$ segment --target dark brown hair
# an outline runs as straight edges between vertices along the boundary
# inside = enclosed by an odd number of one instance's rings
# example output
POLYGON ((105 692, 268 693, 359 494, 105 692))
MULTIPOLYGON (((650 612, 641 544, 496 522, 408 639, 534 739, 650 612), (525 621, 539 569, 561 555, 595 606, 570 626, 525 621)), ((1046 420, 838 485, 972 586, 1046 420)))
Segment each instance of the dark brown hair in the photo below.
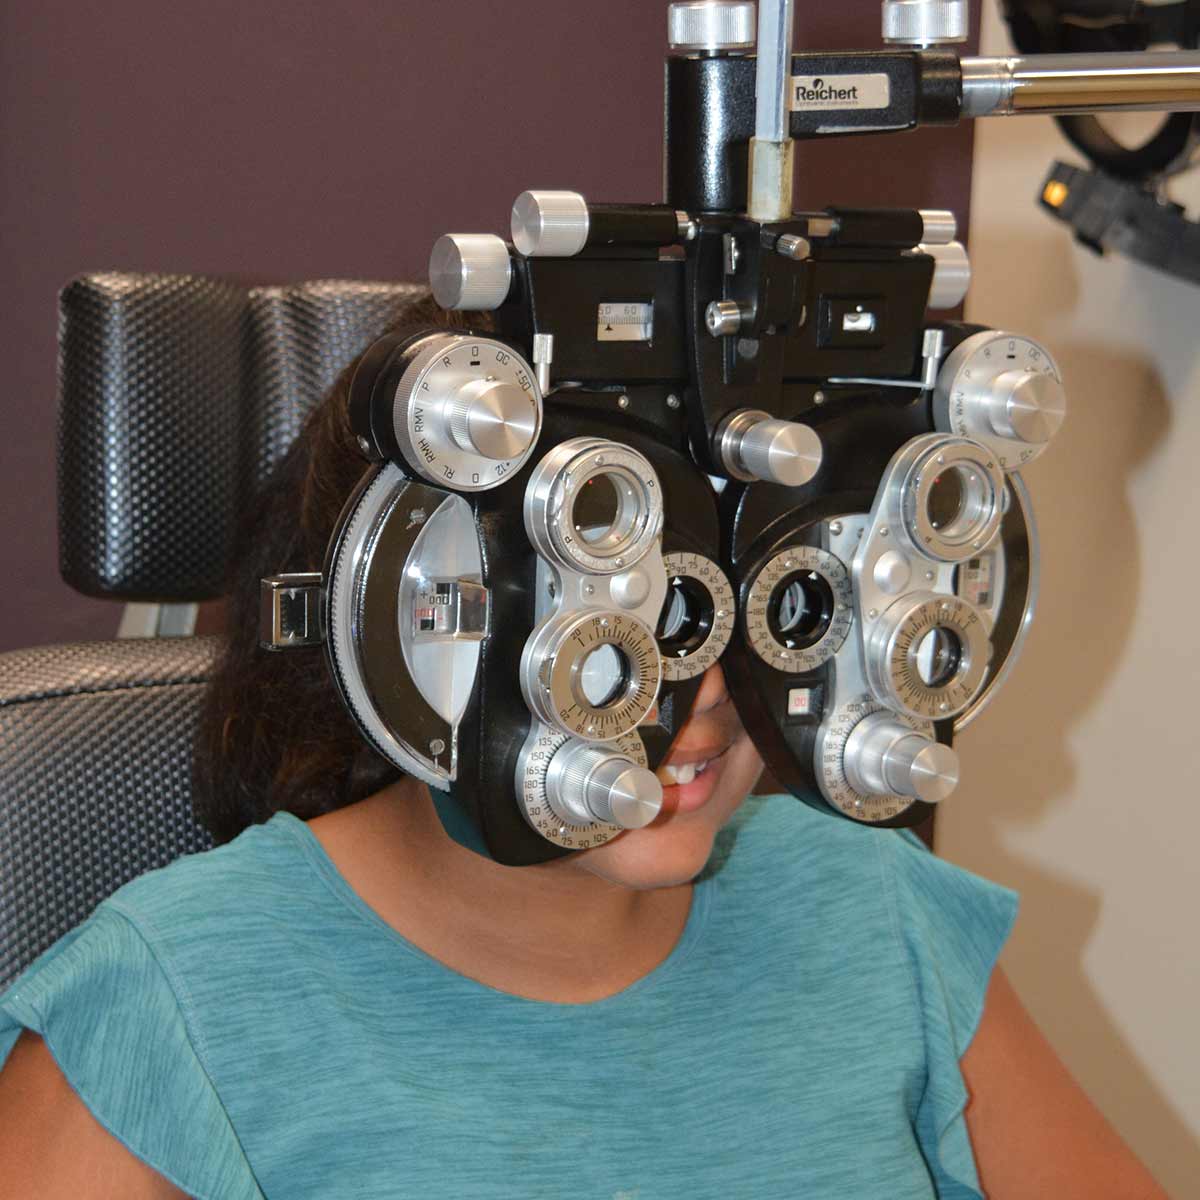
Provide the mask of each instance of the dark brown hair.
MULTIPOLYGON (((367 466, 349 426, 347 398, 357 359, 344 370, 327 396, 309 415, 299 437, 245 512, 232 556, 223 645, 201 709, 193 771, 195 815, 220 844, 281 810, 307 819, 364 798, 402 775, 366 744, 335 692, 321 648, 269 652, 258 648, 259 580, 277 573, 320 570, 340 512, 367 466)), ((490 322, 479 314, 446 313, 427 297, 406 306, 386 332, 420 326, 488 328, 490 322)))

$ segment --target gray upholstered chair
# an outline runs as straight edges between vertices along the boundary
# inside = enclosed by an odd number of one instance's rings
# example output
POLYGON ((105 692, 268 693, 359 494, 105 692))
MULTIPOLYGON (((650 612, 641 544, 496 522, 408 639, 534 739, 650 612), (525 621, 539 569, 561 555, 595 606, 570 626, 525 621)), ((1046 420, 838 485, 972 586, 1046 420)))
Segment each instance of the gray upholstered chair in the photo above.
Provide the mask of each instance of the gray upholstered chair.
MULTIPOLYGON (((105 273, 80 277, 63 290, 60 309, 59 519, 61 572, 82 593, 141 606, 141 627, 186 631, 197 602, 220 597, 238 506, 283 456, 306 414, 342 369, 420 289, 410 285, 333 281, 255 288, 199 277, 105 273)), ((213 658, 215 639, 182 636, 42 647, 0 654, 0 989, 121 883, 210 843, 190 812, 191 747, 198 703, 213 658)))

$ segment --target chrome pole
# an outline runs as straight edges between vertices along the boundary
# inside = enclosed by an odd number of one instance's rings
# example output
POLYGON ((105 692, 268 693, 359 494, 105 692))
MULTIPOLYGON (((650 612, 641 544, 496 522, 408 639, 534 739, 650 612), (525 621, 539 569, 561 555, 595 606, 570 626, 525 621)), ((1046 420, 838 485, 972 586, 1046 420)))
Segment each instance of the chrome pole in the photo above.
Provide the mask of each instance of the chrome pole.
POLYGON ((962 116, 969 117, 1034 114, 1043 115, 1130 111, 1200 111, 1200 52, 1140 52, 1134 53, 1047 55, 1023 57, 961 59, 963 95, 962 116))

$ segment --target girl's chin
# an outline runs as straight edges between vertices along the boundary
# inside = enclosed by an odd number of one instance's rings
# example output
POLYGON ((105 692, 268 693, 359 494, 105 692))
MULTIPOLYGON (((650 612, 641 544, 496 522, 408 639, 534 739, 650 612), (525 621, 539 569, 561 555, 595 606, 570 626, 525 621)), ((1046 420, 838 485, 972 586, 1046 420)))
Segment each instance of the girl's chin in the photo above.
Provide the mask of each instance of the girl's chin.
POLYGON ((700 822, 679 822, 674 826, 656 823, 642 829, 627 831, 606 845, 586 852, 580 858, 588 871, 614 884, 638 890, 648 890, 678 886, 690 882, 703 870, 711 855, 716 828, 700 822))

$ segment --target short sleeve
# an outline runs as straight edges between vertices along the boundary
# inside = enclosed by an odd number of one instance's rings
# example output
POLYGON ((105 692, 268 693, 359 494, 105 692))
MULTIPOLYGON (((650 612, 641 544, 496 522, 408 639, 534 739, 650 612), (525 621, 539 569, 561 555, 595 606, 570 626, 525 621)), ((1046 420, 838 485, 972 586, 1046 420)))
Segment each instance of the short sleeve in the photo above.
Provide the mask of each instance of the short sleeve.
POLYGON ((62 1072, 95 1118, 133 1153, 195 1200, 262 1200, 262 1195, 227 1115, 188 1033, 178 998, 162 966, 135 926, 115 908, 103 904, 90 919, 46 951, 0 998, 0 1068, 25 1027, 41 1035, 62 1072))
POLYGON ((916 1133, 941 1200, 983 1200, 964 1115, 968 1094, 959 1063, 971 1042, 982 1017, 985 996, 997 957, 1011 930, 1017 911, 1017 894, 935 857, 912 834, 892 834, 881 842, 897 923, 897 934, 909 965, 925 1034, 927 1078, 916 1116, 916 1133))

